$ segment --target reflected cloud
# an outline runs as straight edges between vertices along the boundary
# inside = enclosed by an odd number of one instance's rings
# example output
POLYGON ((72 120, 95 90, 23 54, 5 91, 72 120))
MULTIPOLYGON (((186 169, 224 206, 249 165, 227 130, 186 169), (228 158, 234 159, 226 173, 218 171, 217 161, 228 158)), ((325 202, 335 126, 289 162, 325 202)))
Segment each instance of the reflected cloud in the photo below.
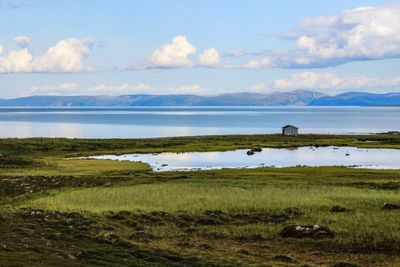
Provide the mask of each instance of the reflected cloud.
POLYGON ((308 166, 340 166, 372 168, 400 169, 400 162, 397 160, 400 156, 400 150, 390 149, 360 149, 352 147, 321 147, 317 148, 309 147, 303 147, 295 149, 281 149, 265 148, 261 151, 251 156, 247 155, 247 150, 240 150, 220 152, 200 152, 178 153, 143 154, 94 156, 88 158, 118 160, 139 161, 147 163, 156 171, 171 171, 200 169, 205 170, 227 168, 254 168, 263 166, 288 167, 301 165, 308 166))

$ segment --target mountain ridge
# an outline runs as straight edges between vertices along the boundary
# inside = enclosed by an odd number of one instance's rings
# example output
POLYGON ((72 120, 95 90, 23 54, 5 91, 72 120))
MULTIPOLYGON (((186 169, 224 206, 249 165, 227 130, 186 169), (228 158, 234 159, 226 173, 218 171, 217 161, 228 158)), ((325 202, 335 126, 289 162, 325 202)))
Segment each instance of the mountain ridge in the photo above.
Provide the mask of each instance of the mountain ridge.
POLYGON ((314 100, 309 103, 310 106, 400 106, 400 93, 395 93, 395 92, 380 94, 363 92, 352 91, 344 93, 334 96, 325 96, 314 100))
POLYGON ((316 91, 310 90, 294 90, 296 91, 269 93, 269 94, 245 92, 237 93, 227 93, 215 95, 175 94, 156 95, 148 94, 138 94, 114 96, 106 95, 92 96, 88 95, 68 96, 48 96, 44 95, 30 96, 11 99, 0 99, 0 107, 97 107, 102 106, 106 107, 121 106, 400 106, 400 93, 391 93, 379 94, 351 91, 336 95, 330 95, 316 91))

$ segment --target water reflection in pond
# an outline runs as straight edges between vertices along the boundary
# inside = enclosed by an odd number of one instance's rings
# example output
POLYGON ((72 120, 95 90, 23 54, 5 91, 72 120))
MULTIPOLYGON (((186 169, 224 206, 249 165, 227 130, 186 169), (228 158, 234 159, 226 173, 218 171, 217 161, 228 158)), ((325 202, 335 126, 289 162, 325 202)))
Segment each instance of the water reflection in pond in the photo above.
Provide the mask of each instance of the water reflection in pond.
POLYGON ((106 159, 126 161, 138 161, 147 163, 156 171, 197 170, 204 170, 228 168, 240 168, 273 167, 288 167, 301 165, 308 166, 342 166, 366 168, 377 169, 400 169, 400 150, 392 149, 362 149, 351 147, 299 147, 301 148, 285 149, 263 148, 261 152, 255 152, 254 155, 248 155, 248 150, 240 150, 220 152, 201 152, 179 153, 141 154, 113 155, 93 156, 89 158, 98 159, 106 159))

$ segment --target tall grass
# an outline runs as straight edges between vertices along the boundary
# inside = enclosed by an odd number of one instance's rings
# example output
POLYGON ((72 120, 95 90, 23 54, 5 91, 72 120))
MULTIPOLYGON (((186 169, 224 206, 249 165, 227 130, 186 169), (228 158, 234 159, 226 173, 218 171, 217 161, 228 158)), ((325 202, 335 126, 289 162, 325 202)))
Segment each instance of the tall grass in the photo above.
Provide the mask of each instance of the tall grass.
MULTIPOLYGON (((211 182, 203 184, 174 182, 170 183, 140 185, 124 187, 98 188, 64 191, 31 201, 28 206, 55 210, 84 211, 99 213, 106 211, 118 211, 125 210, 135 212, 163 211, 173 213, 182 212, 195 215, 202 213, 207 210, 219 210, 232 213, 275 213, 289 207, 298 207, 305 215, 295 219, 287 223, 304 224, 316 224, 328 226, 338 234, 334 241, 329 241, 326 245, 344 249, 389 250, 400 250, 400 230, 398 224, 400 212, 396 211, 390 212, 382 210, 383 202, 391 202, 400 203, 400 194, 396 191, 389 191, 339 186, 324 186, 298 185, 282 187, 282 185, 259 185, 245 188, 231 185, 223 185, 211 182), (344 213, 333 213, 328 210, 335 205, 343 206, 351 210, 344 213)), ((204 226, 197 230, 201 232, 216 232, 233 237, 238 236, 249 236, 257 234, 269 239, 279 238, 278 232, 284 226, 262 222, 252 224, 238 225, 204 226)))
POLYGON ((231 212, 265 212, 274 211, 289 207, 296 207, 316 213, 323 212, 333 205, 340 205, 360 211, 378 211, 384 202, 400 202, 400 197, 398 193, 368 189, 361 189, 349 187, 329 186, 289 186, 284 188, 271 185, 267 186, 247 187, 215 185, 210 184, 172 183, 164 183, 162 184, 148 184, 124 187, 95 188, 67 191, 34 200, 30 205, 57 210, 74 210, 95 212, 127 210, 144 212, 159 211, 175 212, 182 211, 194 214, 203 212, 207 210, 219 210, 231 212))

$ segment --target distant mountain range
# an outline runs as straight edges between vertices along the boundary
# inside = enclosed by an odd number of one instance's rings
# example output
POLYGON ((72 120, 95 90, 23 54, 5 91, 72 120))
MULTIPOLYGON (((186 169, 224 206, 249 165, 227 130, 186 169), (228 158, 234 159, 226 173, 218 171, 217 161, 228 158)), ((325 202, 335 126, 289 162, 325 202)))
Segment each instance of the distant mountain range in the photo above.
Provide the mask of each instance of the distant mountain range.
POLYGON ((375 94, 362 92, 348 92, 339 95, 333 96, 326 96, 315 99, 310 102, 309 105, 318 106, 400 106, 400 93, 375 94))
POLYGON ((93 106, 125 106, 308 106, 306 105, 315 106, 400 106, 400 93, 376 94, 357 92, 350 92, 333 96, 319 92, 307 90, 294 90, 296 91, 266 94, 250 93, 237 93, 223 94, 211 96, 187 95, 148 95, 144 94, 115 96, 33 96, 10 99, 0 99, 0 106, 5 107, 61 107, 72 106, 84 107, 93 106))

